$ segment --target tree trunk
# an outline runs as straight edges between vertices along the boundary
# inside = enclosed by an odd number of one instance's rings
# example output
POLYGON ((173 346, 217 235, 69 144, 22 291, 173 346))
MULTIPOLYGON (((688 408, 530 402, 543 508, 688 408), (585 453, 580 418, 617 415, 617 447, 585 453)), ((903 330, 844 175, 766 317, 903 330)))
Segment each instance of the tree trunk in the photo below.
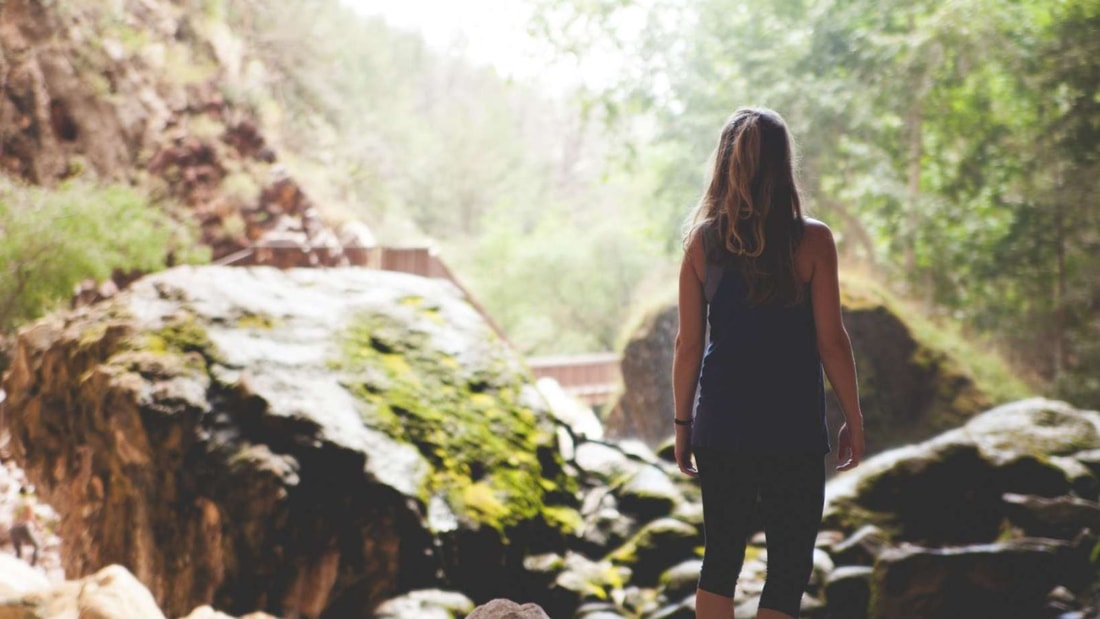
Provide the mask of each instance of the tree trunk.
MULTIPOLYGON (((906 271, 911 277, 917 275, 918 268, 916 255, 922 217, 920 211, 920 194, 922 145, 921 139, 922 127, 922 105, 919 97, 913 100, 907 115, 906 126, 908 145, 908 173, 906 209, 907 213, 907 236, 905 250, 905 259, 906 271)), ((925 294, 930 300, 931 290, 931 280, 924 281, 925 294)), ((930 270, 925 276, 930 276, 930 270)))
POLYGON ((1065 252, 1066 248, 1065 219, 1064 206, 1061 188, 1061 174, 1059 170, 1054 209, 1055 225, 1056 277, 1054 295, 1055 329, 1053 360, 1053 379, 1056 381, 1060 379, 1065 369, 1066 355, 1066 297, 1067 293, 1065 252))

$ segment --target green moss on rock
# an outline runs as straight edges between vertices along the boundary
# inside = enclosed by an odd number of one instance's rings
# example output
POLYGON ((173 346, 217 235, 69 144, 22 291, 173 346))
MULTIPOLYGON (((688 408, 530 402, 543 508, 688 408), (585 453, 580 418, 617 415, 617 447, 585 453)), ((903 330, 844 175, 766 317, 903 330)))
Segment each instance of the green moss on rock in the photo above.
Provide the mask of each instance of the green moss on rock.
POLYGON ((661 518, 646 525, 633 537, 617 549, 611 552, 606 558, 614 564, 629 567, 633 570, 632 582, 644 586, 655 586, 660 575, 664 570, 692 556, 694 548, 700 537, 698 528, 673 518, 661 518))
POLYGON ((139 342, 135 342, 133 347, 155 353, 174 354, 197 353, 207 360, 212 362, 220 360, 221 356, 206 330, 193 315, 186 313, 180 313, 159 328, 141 334, 139 342))
MULTIPOLYGON (((563 475, 546 474, 538 456, 540 446, 554 441, 550 428, 542 426, 536 413, 518 398, 526 378, 499 353, 492 352, 482 367, 470 370, 451 356, 433 347, 430 334, 413 329, 404 321, 383 313, 364 313, 355 318, 342 336, 342 356, 331 365, 355 377, 348 382, 353 393, 368 404, 363 421, 397 439, 413 444, 434 469, 421 490, 424 502, 439 494, 459 517, 500 530, 548 513, 544 498, 549 492, 560 491, 571 482, 563 475)), ((400 304, 421 310, 421 303, 407 296, 400 304)))
POLYGON ((237 327, 244 329, 249 329, 270 330, 280 325, 281 321, 276 317, 265 313, 245 312, 240 315, 237 320, 237 327))
MULTIPOLYGON (((857 276, 845 275, 841 286, 844 319, 852 338, 860 381, 860 398, 873 450, 908 443, 963 424, 977 414, 997 404, 1025 397, 1029 391, 998 356, 973 345, 951 324, 935 324, 878 285, 857 276)), ((832 425, 839 425, 842 416, 834 406, 830 414, 832 425)))

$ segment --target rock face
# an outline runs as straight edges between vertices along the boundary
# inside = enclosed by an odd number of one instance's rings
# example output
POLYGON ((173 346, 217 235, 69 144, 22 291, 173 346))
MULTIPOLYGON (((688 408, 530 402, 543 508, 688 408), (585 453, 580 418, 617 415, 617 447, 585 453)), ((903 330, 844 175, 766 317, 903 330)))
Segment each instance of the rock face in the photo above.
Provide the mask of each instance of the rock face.
POLYGON ((621 364, 623 391, 617 402, 611 407, 604 421, 606 434, 611 438, 637 438, 654 446, 672 434, 671 417, 674 411, 672 376, 672 367, 675 338, 678 330, 678 307, 674 304, 657 308, 645 317, 624 348, 621 364))
POLYGON ((157 606, 150 592, 126 569, 117 565, 111 565, 86 578, 42 589, 0 602, 0 619, 60 619, 64 617, 79 617, 83 619, 164 619, 164 615, 157 606))
POLYGON ((903 548, 885 551, 876 562, 870 616, 885 619, 923 619, 929 617, 1044 617, 1047 592, 1065 580, 1067 571, 1088 569, 1088 562, 1082 557, 1073 559, 1068 544, 1054 540, 1036 539, 1021 539, 1002 543, 945 549, 903 548))
MULTIPOLYGON (((954 427, 996 403, 1006 393, 1019 397, 1022 391, 1015 385, 981 383, 964 361, 933 341, 926 341, 903 317, 896 303, 885 292, 867 284, 847 280, 842 283, 842 307, 844 320, 852 341, 859 375, 861 403, 871 452, 923 439, 954 427)), ((672 360, 678 321, 676 302, 655 308, 632 334, 624 350, 622 363, 623 393, 605 418, 605 430, 609 438, 635 437, 655 447, 672 435, 672 360)), ((834 398, 828 397, 830 427, 834 434, 843 419, 834 398)))
MULTIPOLYGON (((850 475, 840 475, 828 485, 824 520, 826 527, 848 528, 854 519, 876 522, 894 538, 919 543, 985 543, 995 541, 1003 519, 1018 510, 1003 499, 1005 493, 1053 497, 1069 493, 1076 487, 1085 488, 1091 486, 1080 477, 1093 475, 1073 459, 1071 455, 1100 446, 1100 413, 1077 410, 1065 403, 1041 399, 1032 399, 1005 405, 980 414, 963 426, 919 444, 887 451, 866 461, 850 475)), ((1096 494, 1082 498, 1096 500, 1096 494)))
POLYGON ((86 574, 110 562, 125 565, 147 586, 166 613, 179 616, 206 602, 235 614, 257 610, 305 616, 364 616, 383 600, 412 589, 445 586, 480 600, 518 590, 523 555, 563 550, 563 523, 575 521, 573 481, 564 474, 553 427, 522 365, 451 285, 409 276, 357 269, 279 271, 273 268, 181 267, 143 278, 111 300, 41 321, 20 332, 10 372, 4 376, 12 451, 43 498, 61 514, 62 553, 68 575, 86 574))
POLYGON ((1089 558, 1097 543, 1097 494, 1094 473, 1086 466, 1100 443, 1100 413, 1077 410, 1063 402, 1033 399, 1008 404, 977 415, 963 426, 922 443, 877 454, 850 473, 841 474, 828 483, 823 528, 847 532, 851 537, 830 547, 837 569, 826 590, 839 588, 840 574, 854 564, 874 564, 868 615, 861 614, 846 600, 838 607, 827 598, 830 608, 845 609, 845 617, 897 618, 975 616, 1046 616, 1054 610, 1047 595, 1059 588, 1086 600, 1097 576, 1089 558))
MULTIPOLYGON (((252 244, 261 248, 234 261, 270 264, 282 267, 347 265, 350 260, 338 238, 297 183, 276 162, 276 154, 249 108, 223 97, 228 88, 248 88, 264 76, 263 64, 248 56, 229 28, 169 0, 126 0, 108 5, 84 2, 50 3, 10 0, 0 15, 0 64, 6 96, 0 100, 0 142, 4 143, 0 171, 46 187, 68 178, 85 174, 107 180, 131 182, 153 196, 168 196, 185 205, 201 231, 202 242, 211 248, 214 260, 233 255, 252 244)), ((81 295, 94 297, 98 284, 94 282, 81 295)), ((124 274, 115 283, 124 286, 124 274)))

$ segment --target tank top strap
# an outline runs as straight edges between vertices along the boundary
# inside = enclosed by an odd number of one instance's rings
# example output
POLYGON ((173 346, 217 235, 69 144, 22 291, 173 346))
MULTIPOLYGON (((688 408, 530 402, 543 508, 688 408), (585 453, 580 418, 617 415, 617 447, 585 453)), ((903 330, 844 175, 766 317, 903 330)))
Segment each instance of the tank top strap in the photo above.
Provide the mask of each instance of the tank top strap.
POLYGON ((705 259, 705 269, 704 294, 707 304, 711 304, 721 282, 724 272, 724 265, 713 263, 710 257, 711 252, 710 244, 707 235, 703 232, 702 237, 705 259))

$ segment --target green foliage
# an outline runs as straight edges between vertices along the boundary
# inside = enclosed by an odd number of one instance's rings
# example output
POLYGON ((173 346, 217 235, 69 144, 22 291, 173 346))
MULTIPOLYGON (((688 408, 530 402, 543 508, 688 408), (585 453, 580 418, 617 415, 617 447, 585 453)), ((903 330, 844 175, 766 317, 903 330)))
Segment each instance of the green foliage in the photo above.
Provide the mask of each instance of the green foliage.
POLYGON ((785 115, 800 146, 802 183, 809 204, 837 231, 844 258, 863 262, 907 297, 923 299, 925 309, 997 339, 1030 372, 1051 380, 1052 389, 1086 407, 1100 405, 1100 357, 1091 344, 1100 330, 1095 317, 1100 285, 1100 221, 1097 214, 1100 138, 1100 5, 1093 0, 964 0, 953 2, 881 0, 796 0, 734 3, 727 0, 644 0, 541 2, 534 29, 564 52, 585 57, 613 47, 630 67, 590 97, 618 106, 630 101, 656 130, 629 146, 636 175, 655 186, 643 209, 671 241, 687 205, 699 195, 705 173, 698 163, 713 147, 721 124, 736 107, 766 104, 785 115), (679 16, 641 34, 623 25, 636 23, 639 11, 670 12, 679 16))
POLYGON ((203 255, 192 248, 193 233, 147 203, 143 197, 128 187, 116 185, 100 187, 81 181, 73 181, 54 189, 31 187, 4 180, 0 182, 0 293, 0 330, 9 330, 21 323, 35 318, 70 298, 77 284, 87 278, 99 280, 109 277, 113 271, 153 271, 164 268, 169 258, 178 263, 202 261, 203 255))
MULTIPOLYGON (((458 516, 504 531, 522 521, 540 517, 553 497, 571 496, 570 480, 560 475, 560 456, 544 447, 552 443, 551 431, 540 424, 535 413, 522 402, 520 393, 525 377, 499 352, 486 352, 485 367, 479 369, 461 365, 452 357, 433 349, 430 334, 410 328, 406 322, 384 314, 359 315, 343 337, 343 355, 331 364, 355 377, 348 387, 370 407, 364 418, 365 423, 416 447, 434 469, 423 490, 425 503, 435 496, 441 496, 458 516), (543 463, 554 461, 557 472, 547 469, 543 463)), ((564 529, 576 523, 566 507, 554 511, 552 524, 564 529)), ((417 308, 416 297, 409 297, 404 306, 417 308)))
POLYGON ((569 221, 550 216, 526 234, 504 220, 492 228, 469 252, 453 251, 447 254, 457 256, 459 268, 475 275, 468 284, 520 350, 529 353, 575 353, 599 350, 612 350, 618 342, 624 317, 636 301, 639 284, 662 260, 653 243, 615 221, 595 222, 589 227, 580 229, 569 221))
POLYGON ((980 412, 986 407, 1034 396, 1033 390, 1015 374, 1005 361, 1004 356, 990 343, 965 332, 955 321, 935 320, 925 316, 920 309, 892 294, 883 287, 857 274, 844 272, 841 277, 842 302, 848 310, 865 310, 876 307, 883 307, 904 323, 920 346, 917 353, 921 357, 942 366, 945 386, 953 387, 950 378, 957 376, 973 382, 979 392, 988 398, 979 407, 962 405, 951 406, 952 410, 970 415, 980 412))

